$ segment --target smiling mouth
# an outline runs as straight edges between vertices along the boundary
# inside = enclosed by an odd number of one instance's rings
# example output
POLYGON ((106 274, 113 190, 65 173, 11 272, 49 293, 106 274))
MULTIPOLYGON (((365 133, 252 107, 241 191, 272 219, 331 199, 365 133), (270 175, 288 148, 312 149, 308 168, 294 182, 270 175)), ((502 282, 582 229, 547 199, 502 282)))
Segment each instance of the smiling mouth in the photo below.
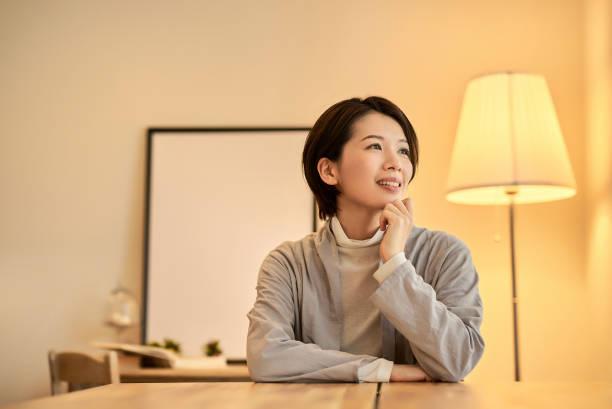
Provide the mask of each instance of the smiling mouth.
POLYGON ((401 185, 402 184, 398 182, 384 181, 380 181, 376 183, 383 186, 400 187, 401 185))

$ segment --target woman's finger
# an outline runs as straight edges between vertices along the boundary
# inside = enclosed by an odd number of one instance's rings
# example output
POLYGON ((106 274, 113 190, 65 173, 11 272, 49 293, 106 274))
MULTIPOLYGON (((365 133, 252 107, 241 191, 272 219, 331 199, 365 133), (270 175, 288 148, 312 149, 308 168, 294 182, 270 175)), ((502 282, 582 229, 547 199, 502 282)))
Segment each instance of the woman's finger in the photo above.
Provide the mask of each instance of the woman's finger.
POLYGON ((394 207, 398 209, 401 213, 401 214, 406 215, 408 216, 412 214, 412 200, 409 198, 407 198, 402 200, 398 199, 393 202, 392 203, 394 207))
POLYGON ((400 214, 397 213, 400 211, 394 210, 388 207, 385 207, 381 213, 380 218, 380 228, 381 230, 385 230, 387 226, 393 223, 400 214))
POLYGON ((383 213, 382 211, 379 218, 380 228, 380 230, 386 230, 386 225, 387 227, 388 221, 383 209, 383 213))
POLYGON ((413 213, 412 200, 411 198, 405 198, 407 199, 399 200, 399 199, 394 202, 393 202, 398 209, 404 214, 406 215, 410 215, 413 213))
POLYGON ((402 200, 397 199, 397 200, 393 202, 396 208, 404 215, 410 215, 410 213, 406 206, 404 201, 402 200))
POLYGON ((401 209, 399 207, 400 204, 396 203, 399 201, 394 201, 396 202, 391 202, 386 205, 384 209, 392 212, 397 215, 400 215, 400 217, 403 213, 401 209))
POLYGON ((398 209, 394 208, 384 208, 382 214, 386 215, 385 216, 388 224, 395 222, 398 218, 403 217, 403 215, 398 209))
POLYGON ((406 198, 402 200, 402 202, 407 210, 410 214, 413 214, 414 210, 413 207, 413 203, 411 198, 406 198))
POLYGON ((403 213, 403 206, 401 202, 401 200, 397 199, 392 202, 388 203, 388 204, 391 208, 396 209, 401 213, 403 213))

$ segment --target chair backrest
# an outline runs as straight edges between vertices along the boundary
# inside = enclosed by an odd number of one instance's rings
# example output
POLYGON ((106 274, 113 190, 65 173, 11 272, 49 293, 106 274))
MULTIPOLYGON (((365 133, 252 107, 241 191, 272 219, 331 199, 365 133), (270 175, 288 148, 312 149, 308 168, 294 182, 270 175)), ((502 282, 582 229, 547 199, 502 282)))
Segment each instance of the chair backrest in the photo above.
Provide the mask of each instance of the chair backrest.
POLYGON ((68 383, 68 392, 113 383, 119 383, 119 372, 117 354, 113 351, 108 351, 102 357, 97 357, 86 353, 75 351, 55 351, 51 350, 48 355, 51 381, 51 389, 52 395, 63 393, 62 382, 68 383))

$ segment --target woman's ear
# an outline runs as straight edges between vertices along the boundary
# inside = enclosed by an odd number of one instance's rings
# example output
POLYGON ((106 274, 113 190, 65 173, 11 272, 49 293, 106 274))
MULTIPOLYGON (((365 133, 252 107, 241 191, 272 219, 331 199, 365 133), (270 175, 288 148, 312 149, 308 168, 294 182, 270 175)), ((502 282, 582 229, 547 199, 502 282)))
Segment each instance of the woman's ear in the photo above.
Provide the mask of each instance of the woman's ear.
POLYGON ((334 186, 340 182, 337 177, 337 173, 336 164, 328 158, 321 158, 317 164, 317 169, 320 176, 324 183, 334 186))

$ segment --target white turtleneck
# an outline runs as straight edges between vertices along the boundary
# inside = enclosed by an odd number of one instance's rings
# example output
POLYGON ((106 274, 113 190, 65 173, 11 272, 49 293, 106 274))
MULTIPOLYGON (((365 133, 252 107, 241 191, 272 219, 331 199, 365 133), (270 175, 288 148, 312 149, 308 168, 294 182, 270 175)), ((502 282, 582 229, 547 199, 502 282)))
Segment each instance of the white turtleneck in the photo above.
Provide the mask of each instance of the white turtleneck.
MULTIPOLYGON (((371 238, 364 240, 354 240, 347 237, 338 219, 334 216, 331 221, 331 228, 338 246, 342 291, 343 325, 341 345, 341 350, 349 353, 382 356, 382 338, 381 313, 369 299, 379 286, 396 268, 406 260, 404 253, 400 252, 385 263, 381 264, 379 249, 385 232, 379 229, 371 238)), ((359 380, 369 382, 388 382, 393 363, 381 358, 359 369, 359 380)))

